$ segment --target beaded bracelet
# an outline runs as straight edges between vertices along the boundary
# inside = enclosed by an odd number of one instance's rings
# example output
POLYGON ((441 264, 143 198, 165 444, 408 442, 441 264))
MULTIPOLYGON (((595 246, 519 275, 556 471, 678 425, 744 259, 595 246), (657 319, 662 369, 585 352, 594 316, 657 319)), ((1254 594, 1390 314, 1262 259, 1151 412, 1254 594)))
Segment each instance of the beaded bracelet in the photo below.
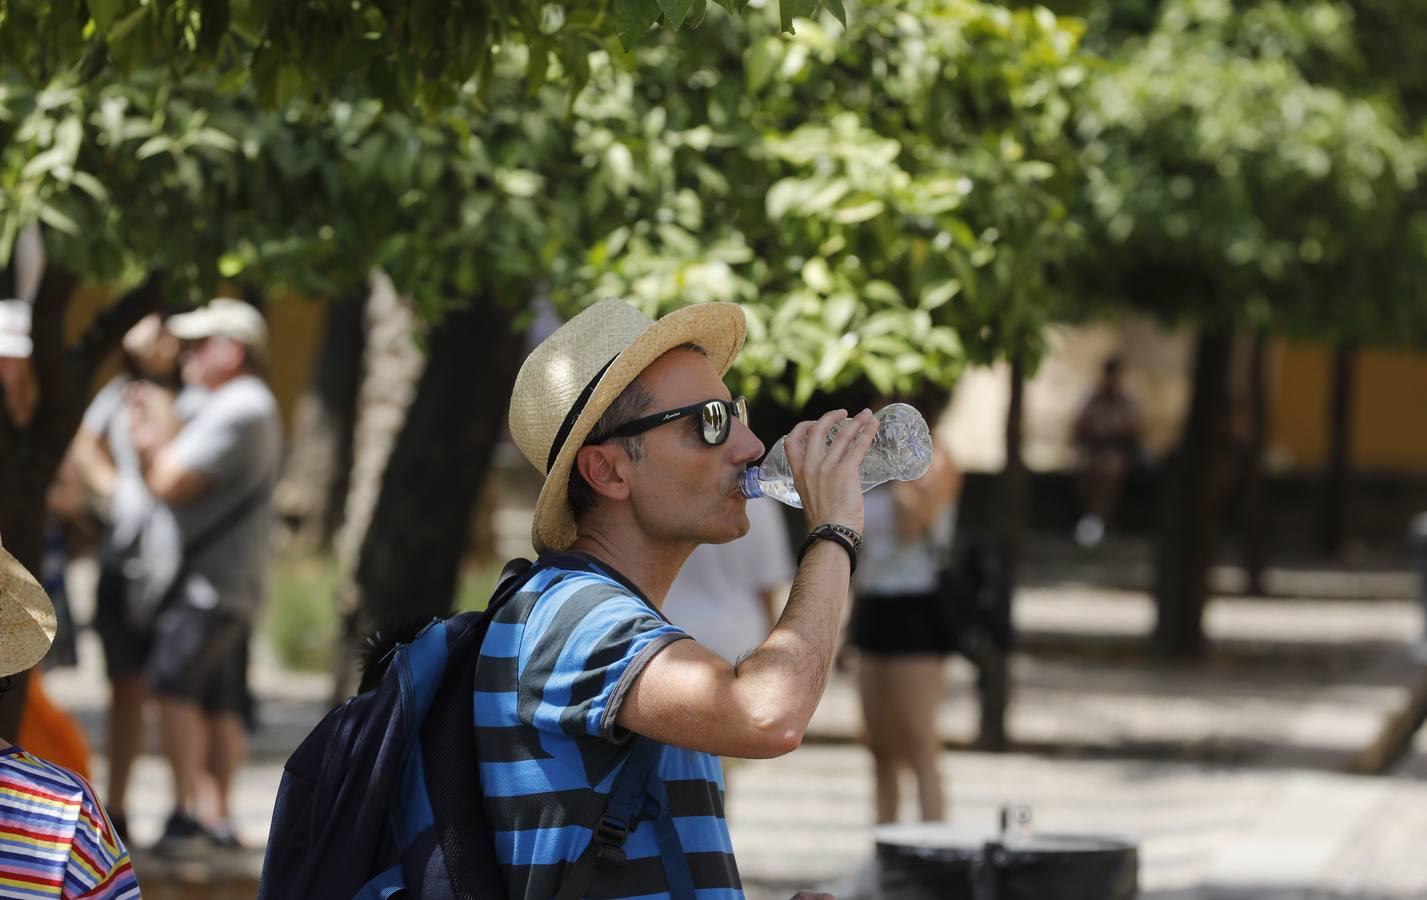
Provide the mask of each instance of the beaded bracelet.
POLYGON ((848 554, 851 566, 850 573, 855 572, 858 556, 863 537, 854 529, 833 523, 824 523, 812 528, 797 555, 799 565, 811 546, 819 540, 828 540, 841 546, 848 554))

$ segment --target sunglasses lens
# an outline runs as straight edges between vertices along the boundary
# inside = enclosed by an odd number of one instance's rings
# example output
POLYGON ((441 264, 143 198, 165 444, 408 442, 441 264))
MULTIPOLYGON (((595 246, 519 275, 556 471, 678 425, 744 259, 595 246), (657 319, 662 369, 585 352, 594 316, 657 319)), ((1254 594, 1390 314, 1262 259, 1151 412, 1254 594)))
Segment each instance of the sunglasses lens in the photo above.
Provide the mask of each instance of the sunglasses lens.
POLYGON ((701 416, 702 426, 702 436, 705 443, 716 446, 721 444, 727 439, 729 431, 729 419, 726 405, 719 401, 710 401, 704 405, 701 416))
POLYGON ((746 425, 750 424, 747 402, 745 397, 741 396, 734 401, 734 416, 741 422, 746 425))

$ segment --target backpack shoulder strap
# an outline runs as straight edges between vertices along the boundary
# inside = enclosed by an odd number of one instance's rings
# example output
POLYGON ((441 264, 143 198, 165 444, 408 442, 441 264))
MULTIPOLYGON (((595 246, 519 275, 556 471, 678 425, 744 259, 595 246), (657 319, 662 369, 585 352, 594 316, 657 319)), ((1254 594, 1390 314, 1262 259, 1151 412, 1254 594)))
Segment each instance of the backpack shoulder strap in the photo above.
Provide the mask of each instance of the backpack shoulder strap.
MULTIPOLYGON (((666 746, 647 737, 636 737, 621 770, 614 781, 603 813, 590 842, 568 873, 555 900, 579 900, 585 896, 600 870, 620 866, 628 860, 623 845, 637 824, 637 819, 647 797, 663 798, 663 786, 656 769, 666 746)), ((667 820, 668 828, 659 828, 659 841, 662 859, 673 896, 693 896, 674 889, 676 885, 687 885, 692 892, 692 879, 671 817, 667 815, 666 803, 660 801, 660 826, 667 820)))

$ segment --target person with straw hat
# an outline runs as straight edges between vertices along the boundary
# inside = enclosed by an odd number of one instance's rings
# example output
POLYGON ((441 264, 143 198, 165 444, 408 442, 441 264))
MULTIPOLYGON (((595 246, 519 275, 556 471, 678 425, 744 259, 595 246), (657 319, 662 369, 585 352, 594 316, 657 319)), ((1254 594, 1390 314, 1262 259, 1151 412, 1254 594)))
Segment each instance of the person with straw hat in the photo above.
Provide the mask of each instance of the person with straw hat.
MULTIPOLYGON (((0 896, 33 898, 138 898, 140 893, 127 850, 88 782, 77 774, 32 755, 0 738, 0 896)), ((7 688, 11 676, 36 666, 51 647, 56 627, 55 610, 39 582, 0 545, 0 692, 7 688)))
POLYGON ((841 409, 795 427, 786 445, 809 524, 835 536, 807 544, 786 609, 768 639, 733 665, 669 622, 659 609, 682 564, 698 544, 732 541, 750 528, 738 478, 765 450, 748 426, 745 402, 731 397, 722 380, 745 340, 744 312, 733 303, 694 303, 654 321, 626 302, 607 299, 578 314, 535 348, 518 373, 510 406, 510 430, 520 450, 545 477, 534 511, 532 541, 540 556, 526 584, 497 612, 476 666, 476 741, 485 806, 512 897, 583 897, 591 858, 599 860, 592 883, 600 896, 690 896, 705 889, 726 897, 743 895, 723 813, 723 780, 718 756, 773 757, 797 748, 827 681, 863 522, 858 470, 877 428, 866 410, 828 441, 829 428, 848 417, 841 409), (632 751, 650 740, 661 746, 645 815, 613 829, 603 804, 632 751))

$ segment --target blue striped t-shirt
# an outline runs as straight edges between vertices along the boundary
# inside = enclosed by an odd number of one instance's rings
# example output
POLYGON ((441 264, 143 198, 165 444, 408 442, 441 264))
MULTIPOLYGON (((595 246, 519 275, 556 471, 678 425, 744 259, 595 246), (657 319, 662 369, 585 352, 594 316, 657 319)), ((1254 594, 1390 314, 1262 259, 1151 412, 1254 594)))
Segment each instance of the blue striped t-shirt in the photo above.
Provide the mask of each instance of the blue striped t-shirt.
MULTIPOLYGON (((547 900, 556 894, 569 868, 588 845, 633 734, 614 724, 621 702, 648 661, 670 643, 690 636, 664 619, 633 585, 608 566, 581 555, 592 571, 577 570, 552 559, 496 614, 477 661, 475 702, 476 738, 485 810, 495 834, 496 849, 511 897, 547 900)), ((700 900, 726 900, 743 896, 724 815, 722 771, 717 756, 669 745, 658 769, 700 900)), ((587 897, 670 897, 652 820, 640 822, 624 846, 629 862, 598 877, 587 897)))

